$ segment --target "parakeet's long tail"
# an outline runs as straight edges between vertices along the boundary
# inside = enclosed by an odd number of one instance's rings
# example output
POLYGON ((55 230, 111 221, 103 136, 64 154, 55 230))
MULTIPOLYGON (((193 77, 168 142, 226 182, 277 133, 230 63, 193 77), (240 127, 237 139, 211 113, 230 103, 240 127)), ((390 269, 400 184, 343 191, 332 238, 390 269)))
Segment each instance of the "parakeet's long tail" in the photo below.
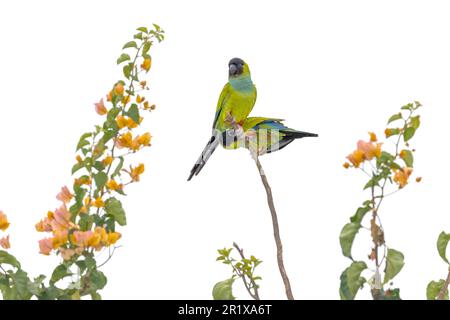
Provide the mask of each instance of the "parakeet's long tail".
POLYGON ((298 139, 308 137, 318 137, 318 134, 300 131, 295 130, 287 128, 287 130, 280 130, 280 131, 283 135, 283 137, 279 142, 278 148, 274 150, 274 149, 269 148, 266 153, 269 153, 275 151, 280 150, 289 144, 296 139, 298 139))
POLYGON ((198 175, 198 174, 202 169, 210 157, 217 147, 219 143, 219 139, 217 135, 213 135, 205 147, 202 153, 198 159, 193 167, 187 180, 188 181, 190 181, 194 175, 198 175))

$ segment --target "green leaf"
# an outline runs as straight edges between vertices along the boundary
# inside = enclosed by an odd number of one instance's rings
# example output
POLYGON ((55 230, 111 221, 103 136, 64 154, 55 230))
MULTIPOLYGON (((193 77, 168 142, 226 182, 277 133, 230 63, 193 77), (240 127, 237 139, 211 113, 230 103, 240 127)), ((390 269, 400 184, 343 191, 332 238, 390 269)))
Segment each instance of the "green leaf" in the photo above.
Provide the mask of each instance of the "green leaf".
MULTIPOLYGON (((437 281, 431 281, 428 285, 426 291, 426 295, 428 300, 436 300, 445 282, 445 280, 443 279, 441 279, 437 281)), ((450 299, 449 298, 449 294, 447 289, 447 292, 444 298, 446 300, 450 299)))
POLYGON ((106 200, 105 205, 105 209, 106 213, 112 216, 118 224, 122 226, 126 225, 126 217, 125 212, 120 201, 113 197, 106 200))
POLYGON ((62 279, 65 277, 72 275, 71 271, 70 273, 66 265, 62 264, 59 264, 54 270, 51 277, 50 282, 52 284, 53 284, 62 279))
POLYGON ((339 292, 342 300, 353 300, 355 297, 359 289, 363 286, 366 281, 365 277, 361 277, 361 272, 367 269, 367 265, 362 261, 358 261, 352 263, 349 267, 344 270, 340 277, 340 287, 339 292))
POLYGON ((364 190, 372 187, 379 186, 379 182, 382 177, 379 175, 375 175, 367 182, 363 189, 364 190))
POLYGON ((142 32, 140 32, 134 35, 135 40, 136 39, 142 40, 143 35, 142 32))
POLYGON ((144 33, 148 33, 148 29, 145 27, 138 27, 140 28, 135 29, 144 33))
POLYGON ((6 252, 7 251, 0 250, 0 264, 7 264, 19 269, 21 268, 21 266, 17 259, 13 256, 6 252))
POLYGON ((140 119, 138 106, 136 104, 132 104, 129 109, 127 113, 130 118, 137 124, 139 124, 139 121, 140 119))
POLYGON ((114 121, 115 123, 115 119, 119 113, 120 113, 121 109, 117 107, 112 107, 108 112, 107 116, 107 120, 112 122, 114 121))
POLYGON ((24 300, 28 300, 30 299, 32 295, 29 291, 28 288, 28 284, 30 281, 28 277, 26 272, 20 269, 17 272, 11 275, 19 296, 19 299, 24 300))
POLYGON ((97 270, 93 270, 90 275, 91 287, 92 291, 96 292, 95 291, 103 289, 107 283, 107 279, 103 272, 97 270))
POLYGON ((145 42, 143 46, 143 50, 142 52, 143 54, 147 54, 150 49, 151 45, 151 42, 145 42))
POLYGON ((370 211, 371 209, 372 208, 368 205, 367 205, 363 207, 359 207, 356 212, 350 219, 351 222, 360 224, 362 221, 366 213, 370 211))
POLYGON ((413 153, 409 150, 405 149, 401 151, 401 156, 407 167, 413 167, 414 159, 413 153))
POLYGON ((119 163, 115 169, 111 176, 113 178, 118 175, 120 174, 120 170, 122 169, 124 162, 124 158, 125 157, 121 156, 119 158, 119 163))
POLYGON ((119 64, 126 61, 130 60, 130 56, 128 54, 124 53, 122 53, 120 57, 117 60, 117 64, 119 64))
POLYGON ((85 258, 85 260, 86 266, 88 270, 92 270, 95 269, 96 265, 96 260, 93 258, 88 256, 88 257, 85 258))
POLYGON ((408 104, 401 107, 402 110, 411 110, 413 108, 413 104, 411 103, 408 104))
POLYGON ((105 185, 107 181, 108 177, 106 173, 101 171, 102 172, 99 172, 93 176, 97 187, 97 190, 101 190, 105 185))
POLYGON ((216 300, 235 300, 235 298, 232 293, 232 286, 234 282, 234 278, 231 278, 217 283, 213 288, 213 293, 212 291, 213 299, 216 300))
POLYGON ((84 133, 80 138, 76 148, 76 152, 77 151, 84 146, 88 145, 89 143, 90 142, 86 139, 92 136, 92 133, 90 132, 87 133, 84 133))
POLYGON ((447 234, 443 231, 442 231, 439 236, 437 242, 437 249, 442 259, 448 264, 450 264, 448 259, 446 256, 446 252, 448 244, 448 243, 450 240, 450 234, 447 234))
POLYGON ((72 175, 79 170, 84 167, 85 167, 85 163, 83 162, 79 162, 77 163, 72 167, 71 171, 72 175))
POLYGON ((132 64, 128 64, 123 67, 123 73, 126 78, 129 79, 132 71, 132 64))
POLYGON ((92 292, 91 295, 92 300, 102 300, 102 298, 100 294, 96 292, 92 292))
POLYGON ((420 124, 420 115, 416 116, 415 116, 410 119, 410 123, 411 127, 412 127, 417 130, 419 128, 420 124))
POLYGON ((386 262, 385 275, 383 283, 385 284, 392 279, 400 272, 404 265, 404 256, 401 252, 394 249, 388 249, 387 251, 386 262))
POLYGON ((137 48, 137 45, 135 41, 130 41, 128 42, 124 45, 122 49, 131 48, 137 48))
POLYGON ((403 135, 404 139, 405 142, 409 141, 414 135, 416 130, 414 127, 407 127, 405 130, 403 135))
POLYGON ((342 229, 339 238, 342 251, 343 255, 348 258, 352 259, 351 252, 352 245, 355 237, 359 230, 361 226, 359 223, 355 223, 351 222, 353 223, 347 223, 342 229))
POLYGON ((390 123, 397 120, 402 119, 402 113, 399 112, 399 113, 392 115, 389 119, 387 123, 389 124, 390 123))

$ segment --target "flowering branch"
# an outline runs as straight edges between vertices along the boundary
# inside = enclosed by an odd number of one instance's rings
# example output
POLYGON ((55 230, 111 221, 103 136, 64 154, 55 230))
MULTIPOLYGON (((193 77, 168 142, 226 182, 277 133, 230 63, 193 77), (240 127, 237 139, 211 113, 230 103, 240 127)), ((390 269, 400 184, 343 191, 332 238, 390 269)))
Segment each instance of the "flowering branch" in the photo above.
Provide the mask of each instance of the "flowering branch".
MULTIPOLYGON (((340 242, 343 255, 351 259, 352 263, 341 275, 340 295, 342 299, 354 299, 359 289, 363 287, 366 282, 370 284, 373 299, 400 299, 399 289, 384 289, 384 285, 394 278, 404 266, 404 255, 399 251, 389 248, 386 244, 384 231, 379 214, 380 207, 384 198, 397 192, 406 186, 413 171, 414 158, 412 153, 416 150, 410 148, 409 142, 420 125, 420 117, 413 114, 422 106, 418 101, 403 106, 400 112, 389 117, 388 124, 402 120, 402 127, 389 128, 385 130, 386 139, 397 135, 394 152, 390 153, 386 150, 382 150, 383 143, 379 143, 375 134, 370 132, 370 141, 366 142, 361 140, 357 144, 357 149, 347 157, 349 162, 344 163, 344 168, 361 168, 370 178, 363 189, 370 189, 370 199, 364 202, 343 228, 340 235, 340 242), (369 229, 373 244, 373 246, 368 257, 370 261, 374 261, 375 270, 370 280, 367 280, 360 274, 368 269, 367 264, 363 261, 355 261, 350 253, 356 235, 362 227, 362 221, 368 212, 372 212, 369 229), (366 163, 370 165, 371 171, 367 171, 360 167, 366 163), (386 189, 389 185, 397 190, 386 193, 386 189), (381 279, 381 267, 384 263, 384 280, 381 279), (383 254, 380 259, 379 248, 383 248, 383 254), (400 151, 402 139, 405 147, 400 151)), ((417 177, 415 181, 420 182, 421 178, 417 177)))

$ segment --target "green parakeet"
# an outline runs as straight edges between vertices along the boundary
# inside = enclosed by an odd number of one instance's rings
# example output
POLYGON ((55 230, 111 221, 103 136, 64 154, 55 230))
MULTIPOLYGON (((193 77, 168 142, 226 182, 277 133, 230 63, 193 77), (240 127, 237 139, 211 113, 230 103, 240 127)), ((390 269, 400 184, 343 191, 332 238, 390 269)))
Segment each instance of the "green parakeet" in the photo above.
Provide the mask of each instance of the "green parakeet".
POLYGON ((283 124, 281 119, 277 119, 261 117, 248 117, 243 124, 243 129, 244 133, 239 139, 236 135, 233 142, 224 147, 230 149, 236 149, 241 147, 245 147, 251 151, 252 155, 256 156, 276 151, 281 149, 296 139, 307 137, 318 137, 317 134, 295 130, 287 127, 283 124))
POLYGON ((228 81, 223 88, 218 101, 212 128, 212 135, 200 156, 193 167, 187 181, 192 180, 192 177, 200 172, 211 155, 215 150, 219 143, 225 146, 230 143, 233 143, 234 139, 236 128, 241 128, 244 122, 253 108, 257 97, 257 91, 252 81, 248 64, 239 58, 234 58, 229 61, 229 76, 228 81))

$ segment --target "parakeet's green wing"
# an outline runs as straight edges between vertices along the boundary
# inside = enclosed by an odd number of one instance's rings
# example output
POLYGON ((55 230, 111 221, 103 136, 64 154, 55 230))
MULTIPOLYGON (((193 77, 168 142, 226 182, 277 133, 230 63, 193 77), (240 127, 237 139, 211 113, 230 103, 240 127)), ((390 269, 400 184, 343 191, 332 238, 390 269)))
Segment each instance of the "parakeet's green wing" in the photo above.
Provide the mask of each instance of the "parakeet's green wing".
POLYGON ((230 84, 227 82, 223 88, 219 97, 218 103, 217 104, 215 116, 213 124, 213 126, 211 127, 215 128, 220 115, 230 96, 231 95, 230 84))

